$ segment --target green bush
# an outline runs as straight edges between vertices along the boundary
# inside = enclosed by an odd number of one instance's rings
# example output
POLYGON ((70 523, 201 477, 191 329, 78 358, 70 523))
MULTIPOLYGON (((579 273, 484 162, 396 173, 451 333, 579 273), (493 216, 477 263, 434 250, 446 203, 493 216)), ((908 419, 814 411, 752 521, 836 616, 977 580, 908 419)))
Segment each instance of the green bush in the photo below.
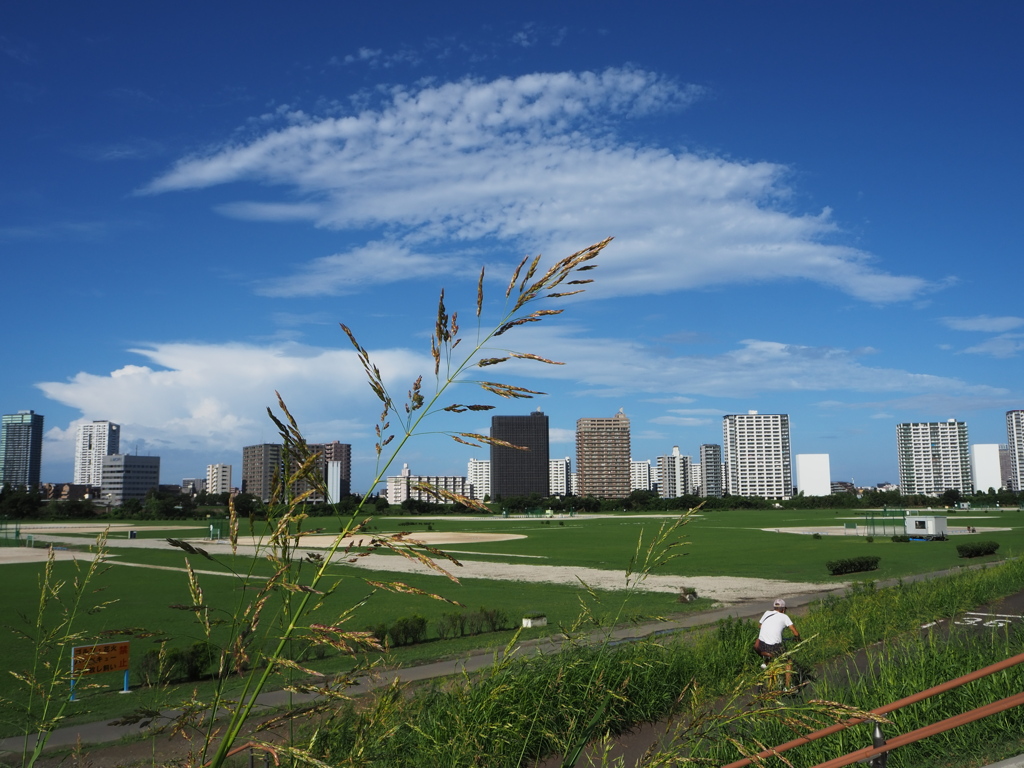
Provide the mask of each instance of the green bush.
POLYGON ((425 641, 427 634, 427 621, 422 615, 398 619, 389 629, 388 634, 393 646, 402 646, 416 644, 425 641))
POLYGON ((892 535, 892 542, 903 543, 909 543, 911 539, 908 535, 902 534, 898 535, 892 535))
POLYGON ((832 575, 841 575, 851 573, 876 570, 881 557, 875 556, 863 556, 837 560, 827 562, 826 565, 832 575))
POLYGON ((961 558, 970 558, 984 556, 994 554, 998 549, 1000 545, 996 542, 992 541, 978 541, 959 545, 956 548, 958 553, 961 558))

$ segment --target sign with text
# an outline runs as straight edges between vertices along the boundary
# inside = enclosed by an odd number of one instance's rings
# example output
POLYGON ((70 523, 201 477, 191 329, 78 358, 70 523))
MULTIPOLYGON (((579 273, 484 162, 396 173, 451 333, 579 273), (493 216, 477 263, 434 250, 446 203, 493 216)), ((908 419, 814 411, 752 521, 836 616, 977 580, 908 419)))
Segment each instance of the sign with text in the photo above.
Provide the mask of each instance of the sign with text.
POLYGON ((116 642, 86 646, 80 646, 73 648, 72 672, 73 676, 80 676, 119 671, 127 671, 129 667, 129 642, 116 642))

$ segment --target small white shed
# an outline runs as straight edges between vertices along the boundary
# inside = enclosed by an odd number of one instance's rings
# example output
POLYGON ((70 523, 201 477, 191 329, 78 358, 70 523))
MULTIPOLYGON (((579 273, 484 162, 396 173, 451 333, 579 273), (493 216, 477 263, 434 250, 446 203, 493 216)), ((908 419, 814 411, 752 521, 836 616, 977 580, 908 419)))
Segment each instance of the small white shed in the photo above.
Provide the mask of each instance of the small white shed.
POLYGON ((909 516, 905 518, 905 531, 907 536, 928 538, 939 537, 944 537, 948 536, 947 520, 945 516, 909 516))

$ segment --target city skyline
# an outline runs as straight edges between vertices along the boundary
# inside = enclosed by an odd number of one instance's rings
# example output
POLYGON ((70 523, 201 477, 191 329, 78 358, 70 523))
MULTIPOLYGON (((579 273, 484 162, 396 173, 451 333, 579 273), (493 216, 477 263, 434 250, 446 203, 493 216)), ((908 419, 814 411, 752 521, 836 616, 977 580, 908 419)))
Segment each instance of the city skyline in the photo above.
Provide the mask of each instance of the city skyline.
MULTIPOLYGON (((570 455, 576 418, 626 408, 634 456, 654 458, 672 447, 719 443, 721 416, 751 410, 792 415, 793 453, 830 455, 833 477, 865 485, 898 480, 892 425, 955 419, 968 422, 979 445, 1005 442, 1005 412, 1024 407, 1024 322, 1016 274, 1022 230, 1017 187, 1024 160, 1019 137, 1024 58, 1015 34, 1024 21, 1021 4, 993 3, 980 10, 963 2, 763 5, 663 4, 655 14, 625 7, 525 3, 506 8, 377 6, 353 12, 326 2, 267 15, 223 6, 197 23, 188 7, 153 9, 116 0, 100 9, 60 0, 46 7, 23 4, 7 13, 0 45, 1 90, 11 118, 0 125, 0 237, 7 285, 5 308, 21 322, 6 340, 0 410, 47 414, 42 481, 71 479, 78 426, 103 418, 119 424, 125 454, 160 455, 164 477, 201 477, 207 464, 238 464, 240 448, 278 439, 265 411, 281 393, 311 443, 341 438, 352 445, 352 487, 365 487, 374 470, 378 403, 338 323, 349 325, 397 396, 434 371, 428 340, 442 286, 470 341, 479 267, 486 266, 484 326, 495 318, 510 274, 522 256, 544 253, 544 264, 612 234, 586 293, 565 301, 565 314, 503 335, 502 345, 567 364, 553 367, 517 360, 492 369, 493 377, 547 393, 524 406, 550 415, 552 456, 570 455)), ((432 416, 396 462, 452 476, 487 454, 453 442, 443 431, 486 433, 488 413, 432 416)), ((451 402, 503 403, 463 385, 451 402)))

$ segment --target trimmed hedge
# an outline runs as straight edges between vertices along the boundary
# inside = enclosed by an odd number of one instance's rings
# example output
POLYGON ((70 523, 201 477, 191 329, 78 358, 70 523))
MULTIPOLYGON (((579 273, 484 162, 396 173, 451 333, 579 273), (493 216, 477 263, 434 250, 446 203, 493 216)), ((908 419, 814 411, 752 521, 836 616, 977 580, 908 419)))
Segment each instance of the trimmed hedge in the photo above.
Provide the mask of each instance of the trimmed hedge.
POLYGON ((993 554, 997 551, 1000 545, 996 542, 992 541, 978 541, 957 545, 956 549, 961 558, 967 558, 978 557, 993 554))
POLYGON ((863 556, 825 562, 832 575, 841 575, 851 573, 876 570, 881 557, 877 556, 863 556))
POLYGON ((893 542, 902 543, 909 543, 911 539, 909 535, 902 534, 900 535, 894 535, 890 538, 893 542))

